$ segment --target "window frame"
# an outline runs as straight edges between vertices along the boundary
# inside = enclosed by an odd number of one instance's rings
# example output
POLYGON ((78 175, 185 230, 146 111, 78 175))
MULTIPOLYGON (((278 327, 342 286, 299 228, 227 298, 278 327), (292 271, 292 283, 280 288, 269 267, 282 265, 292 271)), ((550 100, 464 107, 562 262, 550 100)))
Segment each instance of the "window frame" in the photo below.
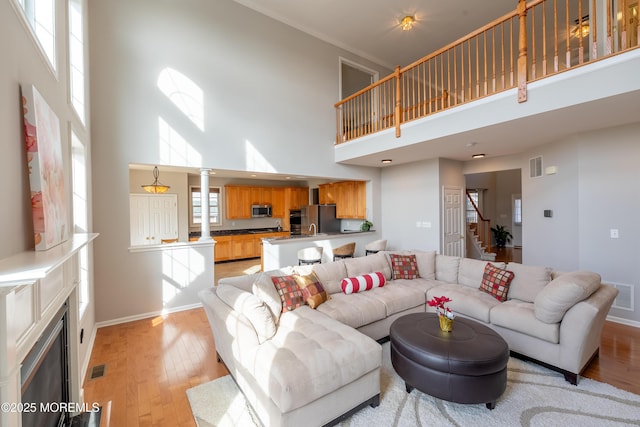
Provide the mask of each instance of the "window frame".
POLYGON ((34 9, 35 2, 44 0, 9 0, 24 27, 30 35, 34 43, 37 47, 38 52, 53 75, 57 80, 58 74, 57 60, 59 56, 57 52, 57 9, 55 0, 45 0, 51 2, 52 20, 50 23, 52 27, 52 42, 51 51, 52 57, 50 57, 45 48, 43 43, 38 35, 35 26, 41 21, 36 21, 34 9))
MULTIPOLYGON (((214 205, 209 205, 210 211, 210 226, 222 226, 222 188, 219 186, 209 186, 209 190, 210 200, 211 202, 211 193, 218 193, 218 201, 217 205, 218 213, 218 217, 217 221, 212 221, 211 209, 214 205)), ((201 185, 189 185, 189 224, 190 228, 197 228, 201 227, 201 222, 195 222, 194 204, 193 193, 196 192, 200 193, 201 185)))
POLYGON ((86 127, 87 111, 87 57, 87 42, 86 18, 85 14, 86 8, 86 4, 85 0, 68 0, 67 5, 68 71, 68 88, 69 104, 82 125, 86 127), (80 35, 73 31, 72 18, 73 8, 79 8, 80 16, 80 35), (79 59, 73 52, 77 52, 72 46, 75 40, 79 40, 79 59), (82 86, 78 89, 73 89, 82 86))
MULTIPOLYGON (((89 198, 89 189, 90 183, 88 161, 88 152, 87 148, 79 136, 71 126, 70 131, 71 159, 72 203, 73 208, 72 212, 74 232, 79 233, 89 233, 89 211, 90 207, 89 198), (83 167, 84 171, 83 176, 79 176, 78 166, 83 167)), ((76 265, 77 273, 77 283, 78 305, 79 318, 82 319, 90 305, 92 300, 91 289, 91 264, 90 260, 89 247, 85 246, 78 252, 76 265)))

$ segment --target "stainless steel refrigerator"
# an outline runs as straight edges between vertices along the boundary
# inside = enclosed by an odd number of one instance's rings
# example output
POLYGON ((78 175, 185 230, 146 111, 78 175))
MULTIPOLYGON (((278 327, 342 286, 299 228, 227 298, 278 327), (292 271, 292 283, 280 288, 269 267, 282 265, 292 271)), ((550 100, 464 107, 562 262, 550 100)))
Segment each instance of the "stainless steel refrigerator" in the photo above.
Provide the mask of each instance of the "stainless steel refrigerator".
POLYGON ((312 224, 316 225, 318 233, 322 233, 341 232, 341 220, 336 217, 336 205, 309 205, 301 208, 301 228, 302 234, 312 234, 314 230, 309 230, 312 224))

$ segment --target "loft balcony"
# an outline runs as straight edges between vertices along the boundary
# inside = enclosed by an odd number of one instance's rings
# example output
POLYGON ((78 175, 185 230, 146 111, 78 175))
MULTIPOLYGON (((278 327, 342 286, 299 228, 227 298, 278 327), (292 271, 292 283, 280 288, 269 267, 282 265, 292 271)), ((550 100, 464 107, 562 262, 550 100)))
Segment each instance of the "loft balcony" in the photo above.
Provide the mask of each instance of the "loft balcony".
POLYGON ((335 162, 378 167, 382 159, 391 158, 395 164, 438 157, 468 161, 475 152, 469 147, 475 142, 482 142, 482 150, 493 156, 513 154, 567 135, 640 121, 640 29, 637 0, 535 0, 528 3, 520 0, 517 9, 462 38, 387 76, 336 104, 336 133, 335 162))

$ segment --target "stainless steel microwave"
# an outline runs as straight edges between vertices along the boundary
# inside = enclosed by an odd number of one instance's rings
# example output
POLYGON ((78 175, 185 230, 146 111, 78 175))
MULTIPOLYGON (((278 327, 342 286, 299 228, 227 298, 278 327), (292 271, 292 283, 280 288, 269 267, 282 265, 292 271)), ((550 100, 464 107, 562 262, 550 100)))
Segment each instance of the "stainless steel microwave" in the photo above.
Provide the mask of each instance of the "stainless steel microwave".
POLYGON ((270 205, 252 205, 251 209, 253 218, 267 217, 271 217, 272 215, 272 206, 270 205))

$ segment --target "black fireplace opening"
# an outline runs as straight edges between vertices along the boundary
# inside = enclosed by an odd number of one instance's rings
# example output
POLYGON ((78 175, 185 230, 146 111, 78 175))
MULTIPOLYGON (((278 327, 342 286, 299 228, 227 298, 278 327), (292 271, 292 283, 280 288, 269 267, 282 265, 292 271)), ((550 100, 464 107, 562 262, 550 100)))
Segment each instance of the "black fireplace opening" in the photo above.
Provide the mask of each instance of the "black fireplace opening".
POLYGON ((22 397, 22 423, 23 427, 61 427, 68 424, 70 417, 68 406, 70 399, 68 342, 68 306, 66 302, 55 316, 24 360, 21 369, 22 397))

